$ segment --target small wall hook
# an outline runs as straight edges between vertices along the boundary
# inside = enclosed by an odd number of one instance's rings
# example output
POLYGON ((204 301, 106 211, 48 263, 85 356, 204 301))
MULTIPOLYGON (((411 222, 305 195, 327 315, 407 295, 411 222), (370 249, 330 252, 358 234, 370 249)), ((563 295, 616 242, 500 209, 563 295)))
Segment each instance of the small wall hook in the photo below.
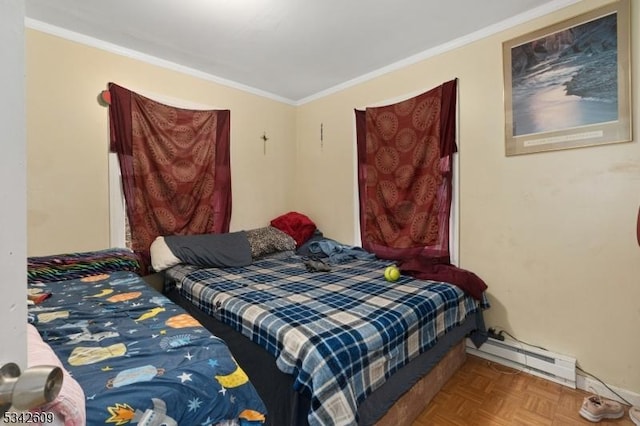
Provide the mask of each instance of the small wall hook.
POLYGON ((263 136, 262 134, 261 138, 263 141, 263 155, 266 155, 266 143, 269 139, 266 134, 266 132, 263 132, 263 136))

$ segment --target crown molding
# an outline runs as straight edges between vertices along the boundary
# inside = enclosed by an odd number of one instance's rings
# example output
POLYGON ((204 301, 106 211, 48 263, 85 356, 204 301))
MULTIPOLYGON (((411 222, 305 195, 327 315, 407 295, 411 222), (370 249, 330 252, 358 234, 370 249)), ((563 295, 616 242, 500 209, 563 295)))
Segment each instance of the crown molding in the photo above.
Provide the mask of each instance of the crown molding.
POLYGON ((297 107, 319 99, 371 80, 386 74, 406 67, 477 41, 511 28, 539 17, 546 15, 583 0, 557 0, 543 5, 524 13, 484 28, 475 32, 419 53, 371 72, 355 78, 322 91, 299 100, 295 103, 297 107))
POLYGON ((25 17, 25 27, 82 44, 153 65, 182 73, 187 75, 283 103, 294 106, 300 106, 371 80, 391 72, 395 71, 458 48, 534 19, 551 13, 583 0, 557 0, 545 4, 529 11, 454 40, 426 50, 422 52, 329 88, 298 100, 294 100, 231 80, 220 77, 192 68, 134 50, 39 21, 31 18, 25 17))
POLYGON ((275 94, 207 73, 150 55, 72 31, 30 18, 25 18, 25 26, 28 28, 109 52, 115 54, 133 59, 163 68, 182 73, 187 75, 259 96, 290 105, 295 106, 295 101, 275 94))

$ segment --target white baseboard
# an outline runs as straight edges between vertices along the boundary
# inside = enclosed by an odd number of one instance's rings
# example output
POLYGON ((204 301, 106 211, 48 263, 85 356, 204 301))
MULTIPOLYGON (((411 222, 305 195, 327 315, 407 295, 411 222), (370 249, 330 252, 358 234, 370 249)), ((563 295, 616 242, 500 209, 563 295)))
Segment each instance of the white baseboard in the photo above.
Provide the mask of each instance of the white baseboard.
MULTIPOLYGON (((575 380, 573 383, 565 379, 559 380, 555 377, 544 374, 538 369, 532 369, 527 366, 528 362, 518 359, 519 354, 512 354, 507 351, 498 351, 490 345, 486 346, 482 346, 478 349, 469 341, 467 341, 467 353, 475 355, 499 364, 519 370, 566 386, 573 387, 583 390, 589 393, 596 393, 601 396, 610 399, 615 400, 624 404, 627 402, 636 407, 640 407, 640 394, 636 393, 632 391, 607 384, 606 386, 597 380, 587 375, 574 368, 575 380), (607 386, 617 394, 615 394, 607 388, 607 386)), ((536 348, 525 344, 506 342, 508 344, 513 344, 517 348, 536 348)), ((555 354, 554 356, 563 359, 564 356, 555 354)), ((573 362, 575 367, 575 359, 571 359, 573 362)), ((490 341, 500 343, 493 340, 490 341)))
POLYGON ((556 353, 514 340, 498 340, 490 338, 478 348, 467 338, 467 352, 491 361, 549 380, 576 389, 576 358, 556 353))
MULTIPOLYGON (((590 393, 595 392, 601 396, 624 403, 620 398, 609 390, 603 384, 596 380, 579 372, 576 374, 576 387, 590 393)), ((640 407, 640 394, 624 389, 613 386, 607 384, 609 387, 623 398, 634 406, 640 407)))

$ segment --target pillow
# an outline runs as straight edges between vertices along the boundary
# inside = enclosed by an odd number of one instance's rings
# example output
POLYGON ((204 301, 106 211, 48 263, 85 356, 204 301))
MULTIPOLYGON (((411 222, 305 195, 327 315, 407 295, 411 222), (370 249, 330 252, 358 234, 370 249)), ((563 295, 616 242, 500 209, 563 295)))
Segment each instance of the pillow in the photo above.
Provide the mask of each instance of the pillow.
POLYGON ((58 357, 50 346, 44 342, 36 328, 32 324, 27 324, 27 342, 28 346, 27 357, 27 367, 42 365, 51 365, 60 367, 63 372, 63 382, 58 396, 51 402, 33 411, 51 412, 55 413, 57 420, 64 419, 65 426, 84 426, 86 422, 85 395, 80 385, 67 371, 58 357))
POLYGON ((260 228, 246 231, 247 238, 251 249, 251 255, 253 260, 259 259, 277 252, 284 251, 293 251, 296 247, 296 241, 288 234, 272 226, 260 228))
POLYGON ((167 244, 163 236, 159 236, 151 243, 150 250, 151 264, 154 271, 159 272, 181 263, 180 259, 176 257, 167 244))
POLYGON ((140 265, 136 256, 131 250, 123 248, 111 248, 105 250, 69 253, 54 255, 27 258, 27 274, 29 283, 40 283, 76 279, 99 274, 117 271, 131 271, 139 274, 140 265))
POLYGON ((289 212, 272 220, 270 225, 290 235, 296 242, 296 247, 299 247, 312 236, 316 229, 316 225, 309 217, 297 212, 289 212))

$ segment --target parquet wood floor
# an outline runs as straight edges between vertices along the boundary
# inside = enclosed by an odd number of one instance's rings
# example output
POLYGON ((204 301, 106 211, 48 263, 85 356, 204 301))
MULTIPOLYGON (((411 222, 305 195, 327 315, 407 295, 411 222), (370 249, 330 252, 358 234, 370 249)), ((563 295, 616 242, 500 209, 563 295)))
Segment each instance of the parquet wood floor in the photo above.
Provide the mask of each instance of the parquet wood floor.
MULTIPOLYGON (((594 424, 581 417, 578 412, 584 397, 589 394, 581 390, 574 390, 538 377, 516 371, 468 354, 467 359, 461 368, 434 398, 429 405, 411 426, 469 425, 478 426, 521 426, 557 426, 590 425, 594 424)), ((605 425, 635 426, 625 411, 625 416, 615 420, 604 420, 596 424, 605 425)))

